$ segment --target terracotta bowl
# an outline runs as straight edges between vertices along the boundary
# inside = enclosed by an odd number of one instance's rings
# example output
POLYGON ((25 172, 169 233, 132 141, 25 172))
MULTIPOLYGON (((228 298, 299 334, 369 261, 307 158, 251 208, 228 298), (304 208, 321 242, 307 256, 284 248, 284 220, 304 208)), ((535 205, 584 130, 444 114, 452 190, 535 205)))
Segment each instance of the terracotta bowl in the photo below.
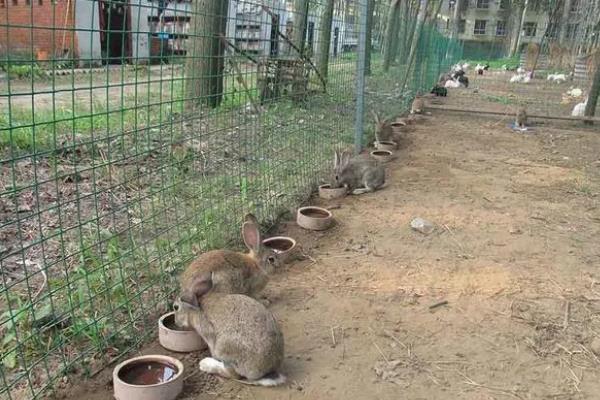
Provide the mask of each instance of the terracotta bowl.
POLYGON ((329 211, 323 208, 311 206, 306 207, 298 208, 297 217, 297 221, 298 225, 305 229, 311 230, 315 230, 319 231, 328 229, 333 222, 333 214, 329 211))
POLYGON ((158 322, 159 338, 159 342, 165 349, 176 352, 191 352, 203 350, 207 348, 206 344, 200 336, 195 330, 187 330, 179 328, 175 325, 174 312, 170 312, 160 317, 158 322))
POLYGON ((407 124, 404 122, 394 122, 391 124, 392 130, 395 134, 400 133, 407 131, 407 124))
POLYGON ((181 392, 183 388, 183 378, 184 366, 180 361, 172 357, 160 355, 147 355, 129 359, 117 365, 113 371, 113 376, 114 396, 116 400, 174 400, 181 392))
POLYGON ((273 249, 282 263, 286 263, 290 261, 291 257, 293 256, 297 249, 296 245, 296 241, 292 238, 283 236, 275 236, 263 240, 263 245, 271 249, 273 249))
POLYGON ((378 141, 380 142, 375 142, 375 146, 377 150, 387 150, 391 151, 397 149, 397 143, 392 141, 378 141))
POLYGON ((344 187, 338 188, 332 188, 330 184, 326 184, 324 185, 319 186, 319 197, 323 198, 324 199, 333 199, 340 198, 346 196, 348 190, 344 187))
POLYGON ((381 162, 386 163, 392 160, 393 158, 393 152, 389 150, 375 150, 370 153, 371 157, 381 162))

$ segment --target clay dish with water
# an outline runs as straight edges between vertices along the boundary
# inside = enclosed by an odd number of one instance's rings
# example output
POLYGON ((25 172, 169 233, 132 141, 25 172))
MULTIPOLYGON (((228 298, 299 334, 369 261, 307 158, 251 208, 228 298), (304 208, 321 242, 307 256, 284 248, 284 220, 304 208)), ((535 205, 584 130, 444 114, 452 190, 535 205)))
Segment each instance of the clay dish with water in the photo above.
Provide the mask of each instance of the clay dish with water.
POLYGON ((118 400, 174 400, 181 392, 183 388, 183 378, 184 366, 180 361, 172 357, 160 355, 147 355, 132 358, 125 361, 116 366, 113 371, 113 375, 114 397, 118 400))

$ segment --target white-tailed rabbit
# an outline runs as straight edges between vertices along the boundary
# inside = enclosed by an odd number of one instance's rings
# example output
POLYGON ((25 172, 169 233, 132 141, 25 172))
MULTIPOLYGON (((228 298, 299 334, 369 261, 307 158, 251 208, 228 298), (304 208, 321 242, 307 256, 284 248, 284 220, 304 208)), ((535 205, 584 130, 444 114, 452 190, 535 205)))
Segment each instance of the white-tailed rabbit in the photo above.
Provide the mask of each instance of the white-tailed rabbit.
POLYGON ((211 355, 201 360, 198 368, 210 374, 216 374, 225 378, 237 380, 242 383, 261 386, 276 386, 284 383, 286 379, 279 371, 284 357, 284 337, 272 313, 261 304, 248 296, 237 294, 227 294, 212 292, 209 282, 198 282, 189 295, 177 299, 174 304, 176 326, 186 329, 194 328, 207 344, 211 355))
POLYGON ((361 194, 374 191, 381 187, 385 184, 385 170, 383 166, 376 161, 359 158, 353 158, 350 153, 345 151, 340 154, 338 151, 335 151, 334 160, 334 177, 332 185, 337 188, 344 186, 348 187, 349 191, 354 194, 361 194))
POLYGON ((180 276, 180 289, 182 294, 188 294, 192 288, 200 282, 210 282, 211 290, 216 292, 254 296, 264 289, 269 279, 268 275, 272 273, 278 264, 278 257, 276 253, 263 245, 258 222, 252 214, 247 214, 242 225, 242 235, 245 243, 249 250, 248 254, 241 253, 223 249, 210 251, 202 254, 192 262, 180 276))

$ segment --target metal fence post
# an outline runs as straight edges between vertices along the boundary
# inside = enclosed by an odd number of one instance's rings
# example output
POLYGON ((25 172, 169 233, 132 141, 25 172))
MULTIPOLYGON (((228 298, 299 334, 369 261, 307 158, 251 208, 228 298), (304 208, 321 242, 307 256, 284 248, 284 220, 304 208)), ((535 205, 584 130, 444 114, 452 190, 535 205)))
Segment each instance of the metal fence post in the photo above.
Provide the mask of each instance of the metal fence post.
POLYGON ((366 30, 367 26, 368 0, 359 0, 360 13, 359 26, 358 51, 357 64, 356 106, 355 133, 355 150, 358 154, 362 149, 362 142, 364 119, 364 111, 365 101, 364 97, 365 93, 366 53, 366 40, 367 34, 366 30))

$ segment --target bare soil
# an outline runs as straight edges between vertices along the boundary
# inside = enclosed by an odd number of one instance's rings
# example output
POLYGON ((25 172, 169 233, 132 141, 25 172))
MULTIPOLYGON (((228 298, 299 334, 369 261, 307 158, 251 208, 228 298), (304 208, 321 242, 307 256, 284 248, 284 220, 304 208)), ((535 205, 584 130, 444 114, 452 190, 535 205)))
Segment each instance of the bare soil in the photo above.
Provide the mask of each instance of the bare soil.
MULTIPOLYGON (((280 225, 277 233, 294 237, 312 259, 294 262, 273 277, 266 294, 285 334, 287 357, 283 368, 290 382, 281 388, 256 388, 210 378, 196 369, 201 353, 181 356, 188 367, 184 399, 399 399, 594 399, 600 391, 600 306, 600 245, 600 139, 598 131, 572 123, 554 124, 540 120, 532 131, 524 134, 510 130, 511 107, 488 99, 482 80, 474 78, 475 86, 482 85, 480 92, 453 90, 444 102, 448 105, 508 111, 508 118, 437 112, 415 128, 396 160, 388 165, 388 186, 379 192, 329 201, 314 198, 311 203, 333 209, 337 224, 325 233, 304 232, 291 221, 280 225), (422 216, 436 225, 434 233, 426 235, 410 230, 411 219, 422 216)), ((110 369, 88 384, 71 383, 62 398, 106 399, 111 397, 110 369)), ((141 353, 164 352, 155 342, 141 353)), ((533 85, 519 96, 537 97, 533 85)))

